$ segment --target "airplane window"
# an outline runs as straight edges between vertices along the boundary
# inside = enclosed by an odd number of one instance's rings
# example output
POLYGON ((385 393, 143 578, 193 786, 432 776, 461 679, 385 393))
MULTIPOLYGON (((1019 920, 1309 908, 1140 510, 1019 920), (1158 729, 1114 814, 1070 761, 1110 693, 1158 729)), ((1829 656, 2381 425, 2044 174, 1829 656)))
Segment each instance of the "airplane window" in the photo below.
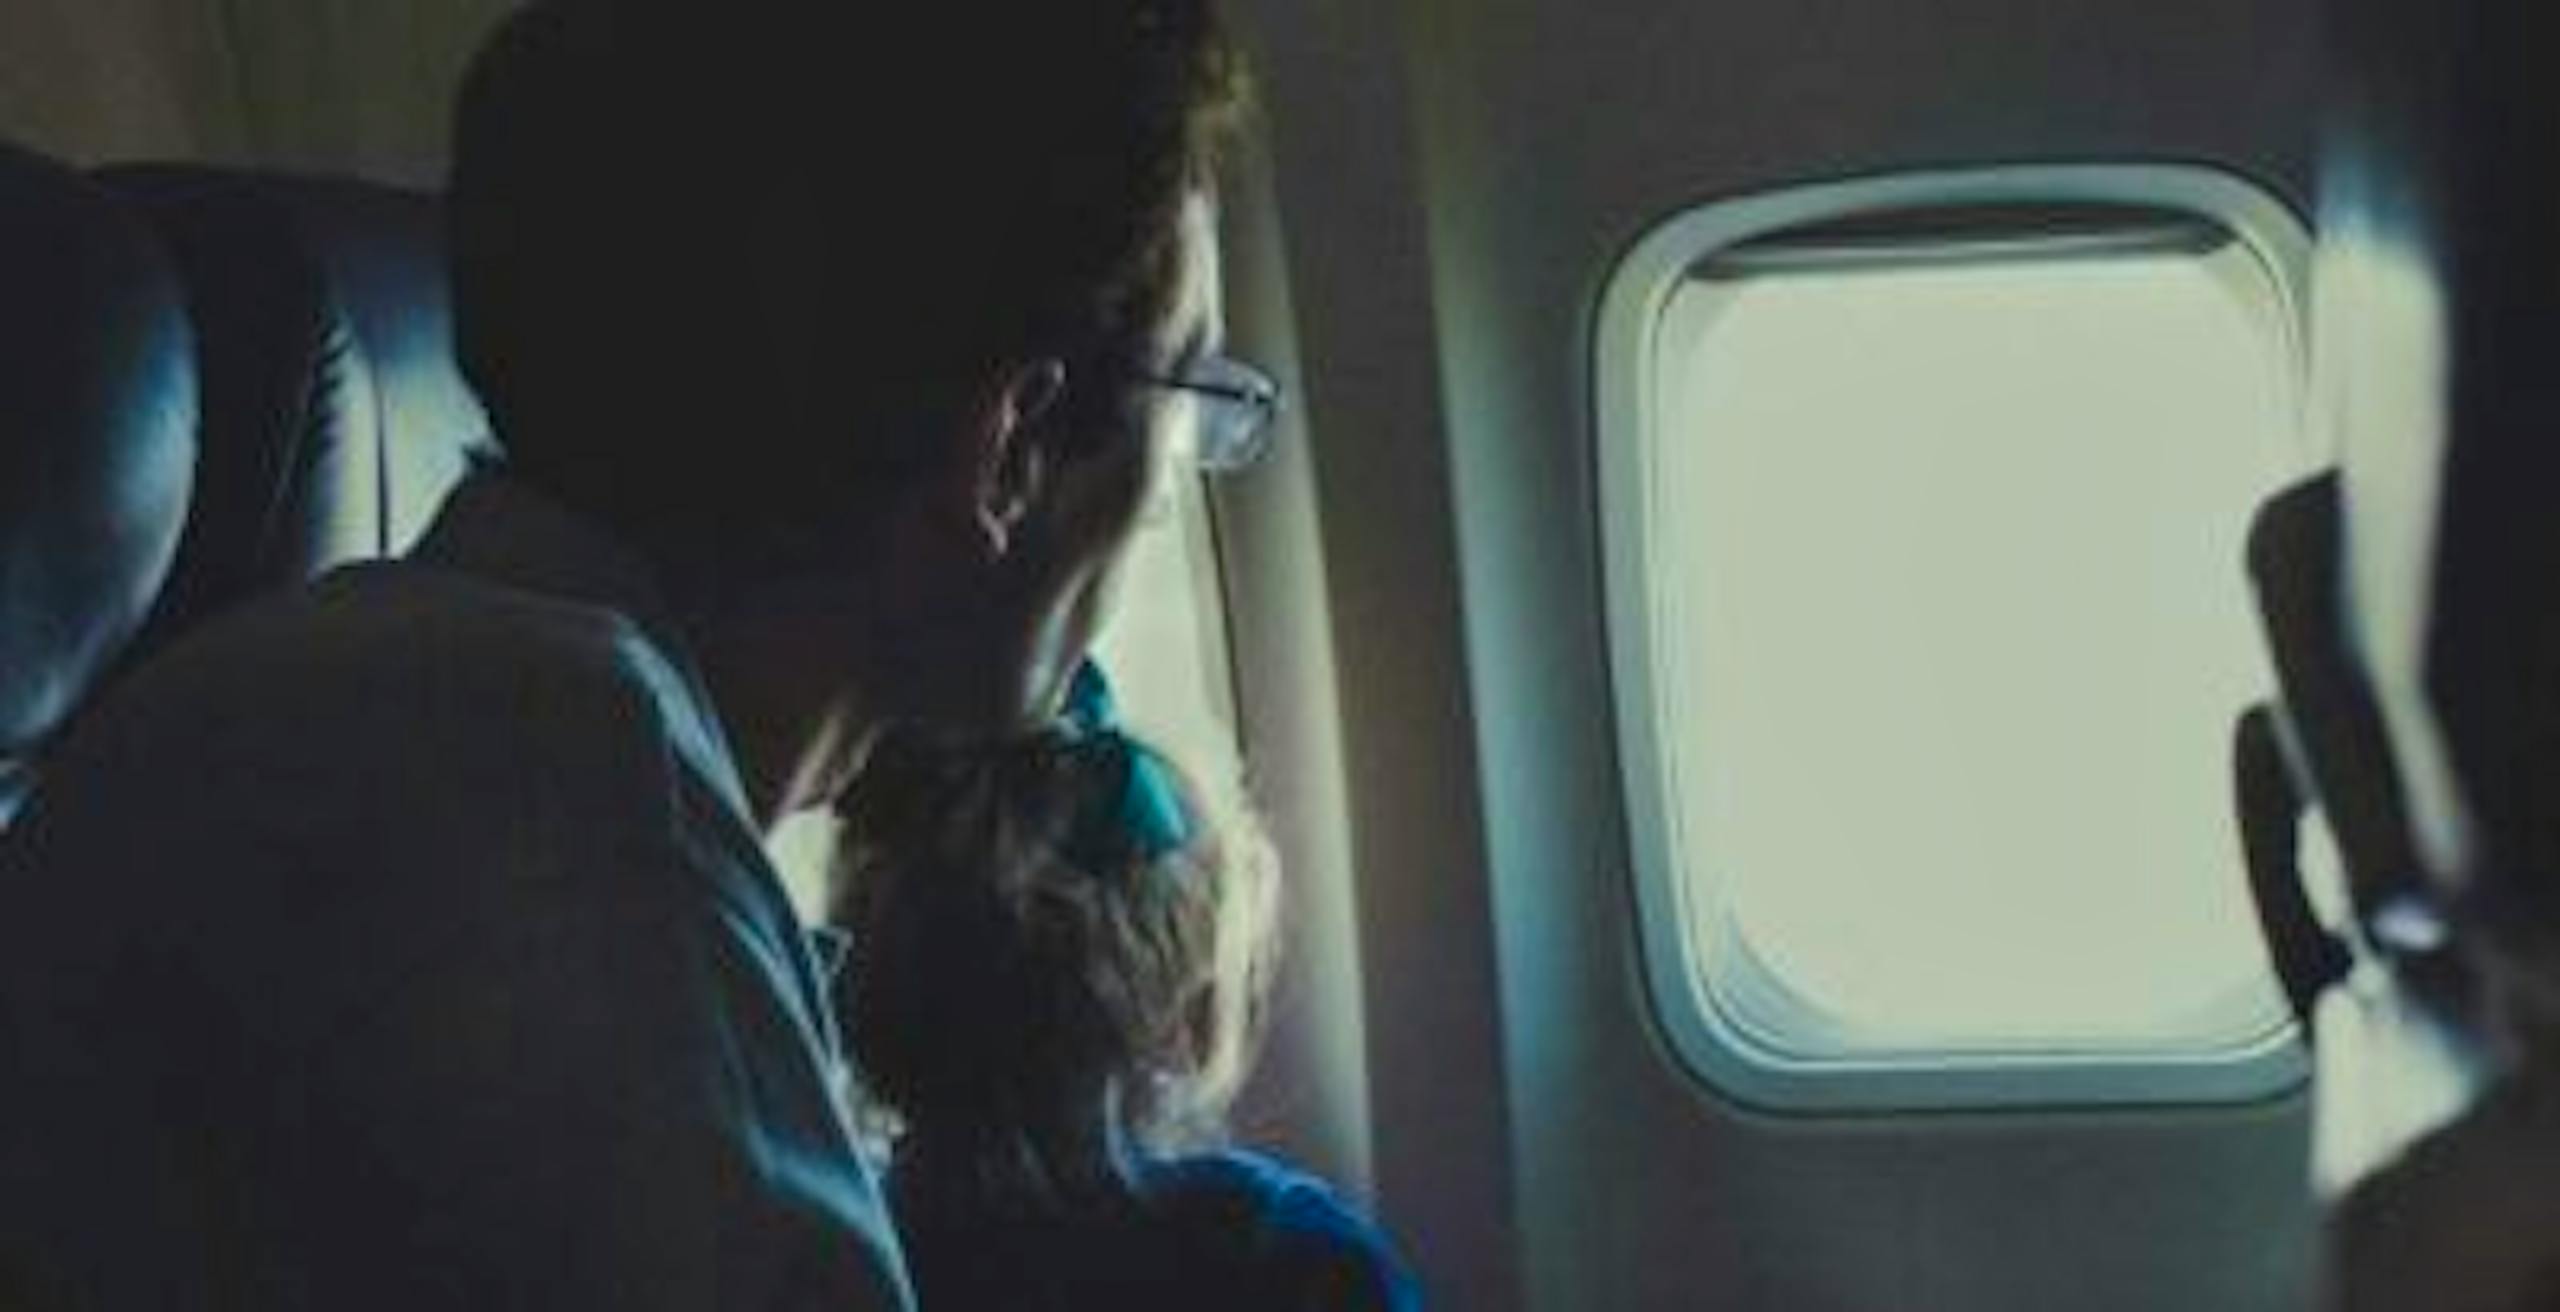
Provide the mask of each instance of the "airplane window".
MULTIPOLYGON (((1233 697, 1212 521, 1205 491, 1196 479, 1177 486, 1166 509, 1142 524, 1123 567, 1117 612, 1096 643, 1095 656, 1111 676, 1115 696, 1127 725, 1196 771, 1233 770, 1237 754, 1233 697)), ((825 864, 833 835, 833 818, 820 811, 792 818, 771 835, 768 847, 797 909, 810 918, 822 907, 825 864)))
POLYGON ((2251 1096, 2299 1078, 2300 1060, 2246 900, 2223 769, 2234 716, 2271 686, 2240 564, 2254 505, 2294 472, 2298 373, 2288 287, 2259 249, 2221 225, 2142 219, 2114 232, 2081 220, 1992 241, 1973 212, 1961 230, 1743 246, 1691 263, 1657 304, 1634 525, 1646 571, 1633 595, 1645 611, 1641 715, 1650 716, 1654 803, 1670 896, 1653 898, 1688 976, 1685 992, 1737 1093, 1779 1103, 1908 1105, 2251 1096))
POLYGON ((1233 688, 1213 524, 1202 485, 1194 479, 1180 487, 1169 512, 1144 524, 1124 566, 1118 611, 1097 642, 1095 657, 1108 673, 1129 726, 1191 768, 1204 771, 1232 769, 1237 750, 1233 688))

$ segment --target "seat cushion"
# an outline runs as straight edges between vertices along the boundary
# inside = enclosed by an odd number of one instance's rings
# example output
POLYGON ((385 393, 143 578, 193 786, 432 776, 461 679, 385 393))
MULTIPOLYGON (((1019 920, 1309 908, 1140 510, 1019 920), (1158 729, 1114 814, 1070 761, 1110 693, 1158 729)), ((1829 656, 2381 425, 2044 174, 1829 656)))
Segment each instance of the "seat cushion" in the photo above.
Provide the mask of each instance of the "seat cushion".
POLYGON ((203 454, 196 505, 169 594, 145 642, 155 646, 255 593, 306 580, 344 562, 401 553, 412 545, 474 462, 495 453, 486 417, 452 360, 439 200, 429 194, 349 180, 157 164, 110 167, 96 175, 148 217, 178 259, 197 336, 204 397, 203 454))
POLYGON ((14 763, 0 773, 24 778, 25 761, 65 721, 124 651, 154 603, 168 574, 186 512, 195 456, 197 403, 188 325, 177 281, 149 230, 100 186, 48 160, 0 147, 0 362, 0 760, 14 763))
POLYGON ((98 181, 123 195, 155 229, 177 263, 194 332, 200 396, 199 463, 192 505, 176 566, 143 645, 152 649, 250 595, 310 578, 333 564, 378 554, 381 541, 377 419, 353 332, 324 268, 282 210, 248 177, 192 167, 148 166, 102 171, 98 181))

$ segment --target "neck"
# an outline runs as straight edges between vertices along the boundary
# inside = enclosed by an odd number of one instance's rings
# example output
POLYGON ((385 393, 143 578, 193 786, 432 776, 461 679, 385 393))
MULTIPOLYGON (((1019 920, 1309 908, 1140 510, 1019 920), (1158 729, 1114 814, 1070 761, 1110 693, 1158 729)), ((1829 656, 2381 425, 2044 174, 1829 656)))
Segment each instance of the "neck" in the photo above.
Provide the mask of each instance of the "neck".
POLYGON ((833 631, 857 626, 813 623, 805 612, 786 606, 763 612, 730 606, 695 610, 689 637, 712 699, 735 752, 756 825, 768 833, 794 813, 831 803, 852 778, 883 721, 869 690, 878 684, 860 673, 871 667, 856 634, 833 631))

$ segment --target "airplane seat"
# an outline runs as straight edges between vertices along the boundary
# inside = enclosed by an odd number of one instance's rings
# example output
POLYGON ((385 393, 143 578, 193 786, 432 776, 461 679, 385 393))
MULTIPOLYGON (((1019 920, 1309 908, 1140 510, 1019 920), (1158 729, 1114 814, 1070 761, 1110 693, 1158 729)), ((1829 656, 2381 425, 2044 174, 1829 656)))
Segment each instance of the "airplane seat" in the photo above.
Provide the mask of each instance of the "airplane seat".
POLYGON ((459 368, 454 351, 442 199, 434 194, 346 179, 266 177, 254 180, 291 218, 327 273, 355 335, 373 385, 382 465, 381 554, 402 555, 423 535, 444 499, 473 467, 498 460, 501 454, 488 416, 459 368))
POLYGON ((105 189, 51 160, 0 146, 0 411, 0 828, 17 812, 34 783, 38 755, 132 643, 162 593, 186 518, 196 454, 197 402, 189 326, 178 280, 148 229, 105 189))
POLYGON ((450 357, 438 210, 430 196, 349 180, 259 174, 188 165, 154 164, 105 168, 96 176, 131 201, 158 230, 180 266, 197 332, 204 405, 199 491, 168 602, 152 622, 151 644, 171 639, 215 611, 263 590, 297 582, 349 561, 394 554, 411 545, 473 459, 493 453, 488 424, 450 357))
POLYGON ((201 412, 196 486, 176 566, 141 646, 153 650, 245 596, 302 580, 340 562, 377 553, 380 540, 376 415, 354 333, 319 261, 265 198, 235 175, 195 168, 146 166, 102 171, 94 175, 154 227, 178 268, 195 334, 201 412))

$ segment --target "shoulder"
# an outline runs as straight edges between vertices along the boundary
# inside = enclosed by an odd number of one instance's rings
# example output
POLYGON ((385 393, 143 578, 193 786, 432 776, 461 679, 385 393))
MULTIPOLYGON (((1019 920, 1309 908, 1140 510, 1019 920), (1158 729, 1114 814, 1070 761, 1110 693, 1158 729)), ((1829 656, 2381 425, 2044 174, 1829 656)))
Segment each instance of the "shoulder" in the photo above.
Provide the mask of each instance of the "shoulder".
POLYGON ((1227 1230, 1244 1244, 1262 1287, 1291 1293, 1281 1305, 1296 1308, 1351 1309, 1408 1312, 1421 1306, 1417 1283, 1384 1230, 1317 1177, 1262 1153, 1231 1149, 1170 1159, 1152 1165, 1147 1174, 1148 1189, 1165 1208, 1227 1230))
POLYGON ((35 805, 67 825, 92 812, 111 828, 147 807, 168 847, 188 838, 223 851, 245 842, 366 853, 368 862, 465 858, 547 835, 639 825, 664 832, 683 710, 665 661, 618 613, 549 599, 422 566, 383 564, 342 570, 305 589, 253 602, 187 636, 106 695, 46 767, 35 805))
POLYGON ((326 740, 397 730, 434 741, 477 734, 538 740, 540 729, 566 721, 594 729, 642 729, 660 714, 652 688, 653 654, 631 624, 612 611, 550 599, 422 566, 393 563, 344 568, 303 589, 258 600, 215 620, 163 653, 104 701, 97 717, 101 735, 149 734, 166 721, 225 731, 214 747, 299 737, 326 740))
POLYGON ((458 978, 430 967, 499 959, 553 926, 602 924, 611 908, 621 926, 675 926, 698 894, 704 864, 684 842, 695 829, 655 658, 625 620, 423 568, 394 565, 350 570, 211 622, 115 688, 42 766, 33 799, 0 849, 22 913, 0 935, 0 979, 23 999, 77 993, 77 970, 54 983, 38 963, 57 960, 92 971, 147 943, 277 1043, 303 1043, 397 986, 458 978))

